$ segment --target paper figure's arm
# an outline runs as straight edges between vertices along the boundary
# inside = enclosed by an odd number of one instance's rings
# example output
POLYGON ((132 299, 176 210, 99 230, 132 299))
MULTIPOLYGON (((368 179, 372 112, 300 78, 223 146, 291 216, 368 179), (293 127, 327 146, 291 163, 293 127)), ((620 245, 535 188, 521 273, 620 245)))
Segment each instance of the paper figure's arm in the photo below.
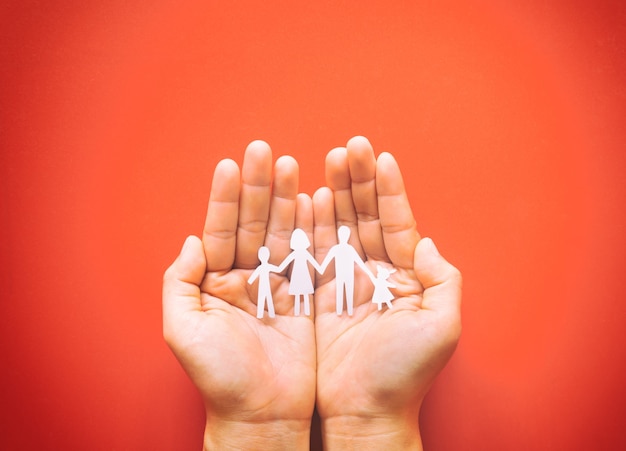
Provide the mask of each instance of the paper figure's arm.
POLYGON ((324 273, 331 260, 334 258, 335 252, 334 248, 331 248, 324 259, 320 266, 320 270, 318 271, 321 275, 322 274, 324 273))
POLYGON ((308 259, 311 264, 319 274, 323 274, 322 266, 316 261, 314 257, 310 255, 309 259, 308 259))
POLYGON ((260 269, 260 267, 257 267, 253 272, 248 279, 248 284, 252 284, 256 279, 259 275, 260 269))
POLYGON ((292 253, 288 255, 278 267, 276 272, 282 273, 287 266, 294 260, 294 258, 293 251, 292 253))
POLYGON ((359 255, 357 251, 353 248, 352 249, 354 256, 354 260, 359 267, 366 273, 373 283, 376 278, 374 275, 365 264, 359 255))

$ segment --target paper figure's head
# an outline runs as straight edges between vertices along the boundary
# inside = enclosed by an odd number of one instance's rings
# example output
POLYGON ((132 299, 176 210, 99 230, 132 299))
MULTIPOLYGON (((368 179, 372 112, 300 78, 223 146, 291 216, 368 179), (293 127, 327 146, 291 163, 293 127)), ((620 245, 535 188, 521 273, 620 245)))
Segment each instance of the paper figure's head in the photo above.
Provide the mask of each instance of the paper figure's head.
POLYGON ((293 250, 301 250, 306 249, 310 247, 310 242, 305 232, 301 229, 298 228, 293 231, 290 242, 290 248, 293 250))
POLYGON ((261 246, 258 251, 258 257, 262 264, 263 263, 267 263, 270 253, 269 248, 265 247, 266 246, 261 246))
POLYGON ((378 265, 377 266, 377 278, 382 279, 386 279, 397 270, 394 268, 389 269, 378 265))
POLYGON ((338 230, 338 234, 339 242, 342 243, 347 243, 350 236, 350 229, 348 226, 342 225, 338 230))

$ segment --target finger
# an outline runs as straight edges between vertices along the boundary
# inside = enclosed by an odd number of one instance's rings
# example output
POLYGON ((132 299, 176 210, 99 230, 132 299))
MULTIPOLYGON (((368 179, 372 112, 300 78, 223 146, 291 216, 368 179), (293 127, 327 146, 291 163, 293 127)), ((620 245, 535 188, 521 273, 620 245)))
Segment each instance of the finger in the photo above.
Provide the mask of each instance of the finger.
POLYGON ((199 238, 190 235, 186 240, 180 254, 174 262, 165 272, 163 279, 163 293, 162 297, 163 311, 163 331, 166 341, 171 345, 176 336, 177 324, 184 313, 195 311, 201 311, 200 286, 206 271, 206 260, 203 251, 203 245, 199 238))
POLYGON ((378 202, 376 190, 376 161, 372 146, 366 138, 358 136, 349 140, 347 147, 347 152, 351 182, 352 199, 358 221, 358 230, 360 241, 367 256, 378 260, 388 261, 381 228, 378 210, 378 202))
POLYGON ((376 166, 376 187, 378 198, 378 204, 380 220, 386 252, 394 266, 401 268, 411 268, 413 264, 413 256, 414 250, 420 238, 406 193, 401 173, 394 157, 388 153, 382 153, 378 158, 376 166))
POLYGON ((424 288, 421 308, 430 310, 438 313, 449 323, 442 329, 448 331, 451 340, 458 340, 461 330, 461 309, 462 277, 460 271, 444 259, 439 253, 433 242, 430 238, 422 238, 414 250, 414 270, 418 279, 424 288))
POLYGON ((240 181, 239 168, 235 162, 227 159, 219 162, 215 169, 202 239, 206 259, 207 269, 211 271, 229 270, 232 266, 235 258, 236 239, 239 205, 240 181))
POLYGON ((290 252, 289 244, 291 235, 294 229, 294 225, 296 213, 296 200, 298 193, 298 164, 294 158, 287 156, 283 156, 278 159, 275 164, 274 175, 268 225, 267 226, 267 234, 265 238, 265 245, 271 250, 270 261, 278 266, 290 252))
MULTIPOLYGON (((314 237, 313 233, 314 231, 313 208, 312 200, 310 196, 304 193, 297 194, 297 198, 295 221, 295 227, 304 230, 312 244, 314 243, 314 237)), ((309 251, 313 251, 312 247, 309 251)))
POLYGON ((335 219, 337 229, 344 224, 351 229, 350 240, 350 244, 353 245, 362 258, 365 256, 359 240, 356 211, 354 206, 351 185, 350 171, 347 152, 346 148, 335 148, 329 152, 326 159, 325 172, 326 180, 328 187, 332 189, 334 197, 335 219))
MULTIPOLYGON (((313 205, 314 227, 314 243, 315 251, 314 256, 319 263, 323 262, 330 248, 338 243, 337 231, 335 219, 335 215, 333 191, 329 187, 324 187, 317 190, 314 194, 312 200, 313 205)), ((334 278, 334 265, 329 265, 324 274, 317 277, 317 287, 334 278)))
POLYGON ((264 244, 269 212, 271 192, 272 164, 272 157, 271 150, 268 144, 262 141, 254 141, 248 145, 244 157, 242 172, 242 182, 239 206, 239 221, 237 231, 237 240, 235 256, 235 268, 253 268, 258 264, 257 253, 259 248, 264 244))

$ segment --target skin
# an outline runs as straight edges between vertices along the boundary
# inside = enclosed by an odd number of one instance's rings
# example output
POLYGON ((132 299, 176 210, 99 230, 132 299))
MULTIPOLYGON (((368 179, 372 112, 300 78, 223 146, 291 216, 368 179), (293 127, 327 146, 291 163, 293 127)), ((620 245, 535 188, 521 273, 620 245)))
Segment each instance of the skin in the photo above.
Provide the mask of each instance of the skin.
POLYGON ((364 272, 356 270, 355 279, 354 315, 335 314, 335 283, 332 272, 319 277, 316 290, 317 406, 322 422, 325 446, 329 449, 421 449, 421 442, 417 420, 423 399, 435 377, 445 365, 455 349, 461 330, 460 316, 461 278, 460 272, 441 257, 430 239, 421 239, 407 197, 400 170, 393 156, 385 152, 376 159, 370 143, 364 137, 354 137, 345 147, 332 150, 326 158, 326 176, 328 187, 319 189, 313 197, 316 252, 318 261, 324 258, 328 249, 337 242, 336 231, 342 224, 351 228, 350 241, 373 273, 378 265, 397 268, 389 280, 396 285, 393 308, 379 311, 372 301, 373 286, 364 272))
POLYGON ((272 179, 272 154, 267 144, 256 140, 247 147, 241 172, 235 161, 225 160, 216 166, 202 240, 194 236, 187 238, 181 254, 164 275, 163 306, 165 339, 202 395, 206 408, 205 448, 210 449, 299 449, 308 447, 310 426, 315 397, 316 362, 313 317, 293 315, 293 298, 287 293, 289 281, 285 275, 270 274, 276 318, 256 318, 257 283, 250 285, 246 282, 258 264, 257 250, 264 244, 270 251, 270 263, 277 264, 290 252, 289 240, 294 227, 307 231, 311 242, 313 229, 311 198, 298 194, 298 165, 291 157, 277 159, 272 179))
POLYGON ((257 140, 246 148, 242 170, 233 160, 223 160, 216 167, 202 240, 191 235, 164 277, 163 300, 164 337, 202 395, 206 408, 205 449, 307 449, 314 404, 320 414, 325 449, 422 449, 417 417, 425 394, 454 351, 460 334, 461 277, 459 271, 440 256, 432 241, 418 234, 398 165, 391 155, 383 152, 377 159, 367 139, 356 136, 343 148, 333 149, 326 158, 327 187, 319 189, 312 198, 298 193, 298 166, 290 156, 277 159, 273 172, 270 146, 257 140), (289 279, 282 274, 270 274, 276 318, 256 319, 257 283, 250 285, 246 282, 258 263, 257 250, 264 245, 270 249, 270 263, 278 265, 290 253, 289 240, 294 228, 302 228, 310 239, 317 262, 323 261, 330 248, 337 243, 337 230, 342 224, 351 228, 350 242, 374 274, 377 264, 398 270, 388 280, 395 285, 393 308, 380 310, 371 302, 373 285, 363 270, 355 269, 354 315, 337 316, 335 309, 335 283, 333 267, 317 278, 313 316, 293 316, 293 297, 287 294, 289 279))

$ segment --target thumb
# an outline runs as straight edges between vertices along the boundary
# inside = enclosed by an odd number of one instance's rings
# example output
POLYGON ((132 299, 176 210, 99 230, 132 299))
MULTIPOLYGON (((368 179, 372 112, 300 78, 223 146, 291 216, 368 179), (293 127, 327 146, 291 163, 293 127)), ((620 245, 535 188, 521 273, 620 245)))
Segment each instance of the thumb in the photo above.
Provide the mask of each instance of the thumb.
POLYGON ((444 259, 439 253, 431 238, 422 238, 417 244, 414 255, 414 270, 418 279, 424 288, 422 308, 440 312, 449 315, 451 319, 457 317, 460 323, 460 314, 462 279, 460 271, 444 259))
POLYGON ((162 296, 163 310, 164 333, 167 341, 168 331, 172 329, 168 326, 175 324, 181 314, 191 311, 200 311, 201 307, 200 294, 200 286, 206 271, 206 261, 201 240, 195 236, 189 236, 186 240, 179 255, 173 263, 165 272, 163 279, 163 292, 162 296))

